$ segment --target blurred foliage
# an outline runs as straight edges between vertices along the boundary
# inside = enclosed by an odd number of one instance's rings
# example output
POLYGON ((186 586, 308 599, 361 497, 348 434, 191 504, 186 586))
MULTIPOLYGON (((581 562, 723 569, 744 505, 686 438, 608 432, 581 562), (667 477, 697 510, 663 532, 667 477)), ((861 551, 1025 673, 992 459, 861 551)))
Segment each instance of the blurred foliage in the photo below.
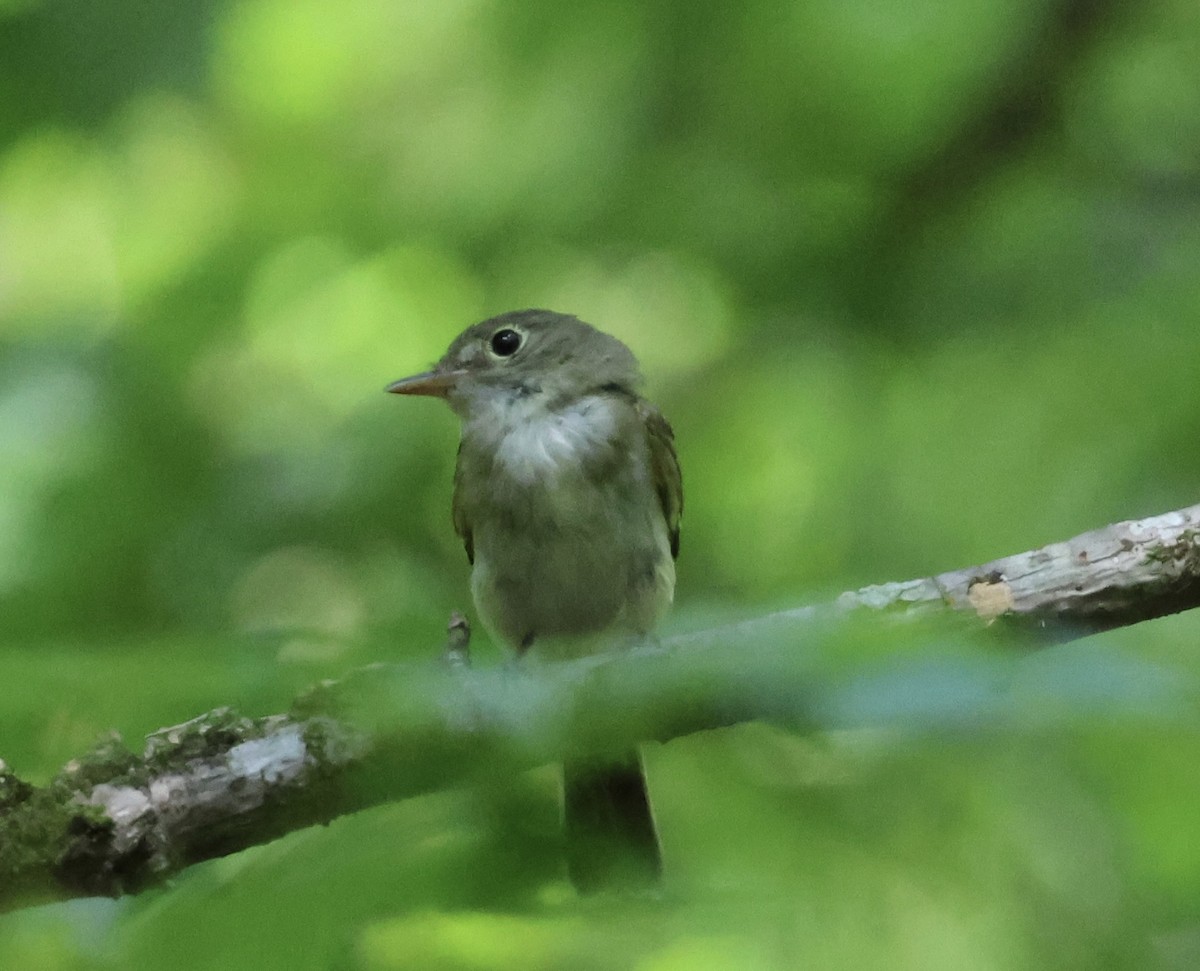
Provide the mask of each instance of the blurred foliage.
MULTIPOLYGON (((0 757, 40 779, 108 729, 139 734, 223 703, 260 713, 283 708, 300 685, 367 661, 432 654, 451 609, 467 605, 467 567, 447 522, 455 420, 434 404, 386 399, 380 388, 436 358, 455 332, 487 314, 528 305, 572 311, 629 341, 677 432, 688 492, 675 627, 988 559, 1119 519, 1194 503, 1200 460, 1187 445, 1200 430, 1200 13, 1192 0, 752 1, 727 6, 583 0, 568 11, 536 0, 223 0, 0 0, 0 757)), ((933 727, 895 735, 896 695, 923 678, 918 664, 859 700, 858 716, 888 728, 818 740, 756 726, 677 741, 648 753, 671 879, 664 901, 576 902, 560 879, 552 774, 537 772, 502 789, 415 799, 199 868, 170 889, 129 903, 85 902, 0 918, 0 966, 42 969, 636 967, 640 969, 1194 967, 1200 960, 1195 712, 1082 712, 1052 725, 1035 716, 983 732, 933 727)), ((1183 617, 1103 638, 1188 684, 1198 675, 1195 618, 1183 617)), ((1070 680, 1090 683, 1086 651, 1070 680)))

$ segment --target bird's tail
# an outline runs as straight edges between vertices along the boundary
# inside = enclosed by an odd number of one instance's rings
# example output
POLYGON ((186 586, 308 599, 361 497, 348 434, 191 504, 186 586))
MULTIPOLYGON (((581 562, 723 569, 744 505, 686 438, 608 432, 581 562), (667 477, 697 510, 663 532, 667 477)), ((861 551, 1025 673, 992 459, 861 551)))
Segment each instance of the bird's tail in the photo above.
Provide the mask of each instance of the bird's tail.
POLYGON ((634 891, 656 888, 660 880, 662 870, 661 853, 639 752, 633 750, 615 759, 566 762, 563 767, 564 785, 564 823, 568 872, 572 883, 581 894, 603 890, 634 891))

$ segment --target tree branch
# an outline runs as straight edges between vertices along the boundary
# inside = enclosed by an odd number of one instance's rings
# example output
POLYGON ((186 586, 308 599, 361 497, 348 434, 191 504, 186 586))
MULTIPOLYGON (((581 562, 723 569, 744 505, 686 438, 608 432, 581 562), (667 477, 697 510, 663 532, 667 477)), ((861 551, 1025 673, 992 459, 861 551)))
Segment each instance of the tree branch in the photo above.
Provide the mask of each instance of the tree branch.
MULTIPOLYGON (((657 647, 546 665, 473 670, 466 667, 462 618, 451 623, 450 664, 371 667, 310 691, 287 713, 253 720, 222 709, 151 735, 139 757, 113 738, 64 768, 46 787, 32 787, 0 764, 0 910, 78 896, 136 893, 187 867, 362 808, 578 755, 597 754, 750 720, 766 719, 808 729, 860 724, 864 713, 846 701, 865 681, 838 646, 864 635, 851 616, 945 616, 969 618, 969 627, 1015 628, 1047 644, 1165 615, 1200 605, 1200 505, 1144 520, 1120 523, 1055 544, 969 569, 846 593, 830 604, 788 611, 677 638, 657 647)), ((978 655, 955 661, 957 675, 1001 697, 1021 684, 1019 675, 998 675, 994 658, 978 655)))
POLYGON ((935 577, 868 587, 841 595, 835 603, 841 610, 936 607, 972 612, 987 623, 1001 618, 1008 626, 1029 630, 1048 642, 1067 640, 1176 613, 1200 605, 1200 504, 1147 519, 1121 522, 1064 541, 967 569, 948 572, 935 577))

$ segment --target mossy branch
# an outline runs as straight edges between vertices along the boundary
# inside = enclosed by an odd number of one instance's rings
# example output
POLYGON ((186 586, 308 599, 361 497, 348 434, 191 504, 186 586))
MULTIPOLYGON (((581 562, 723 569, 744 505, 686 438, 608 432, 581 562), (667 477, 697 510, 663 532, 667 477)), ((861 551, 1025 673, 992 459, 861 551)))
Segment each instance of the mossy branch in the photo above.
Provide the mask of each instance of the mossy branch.
MULTIPOLYGON (((1054 643, 1200 605, 1200 505, 1144 520, 1120 523, 1059 543, 966 570, 846 593, 830 604, 789 611, 674 639, 658 647, 547 665, 474 670, 465 665, 462 619, 453 622, 447 664, 371 667, 307 693, 289 713, 254 719, 221 709, 151 735, 138 755, 113 738, 67 766, 44 788, 25 783, 0 763, 0 910, 77 896, 133 894, 191 866, 366 807, 582 754, 596 754, 760 718, 807 729, 853 726, 877 714, 851 702, 872 677, 885 696, 889 685, 862 662, 861 639, 898 628, 873 621, 879 615, 954 619, 954 641, 966 629, 1019 630, 1024 644, 1054 643)), ((1021 691, 1020 669, 997 669, 997 656, 979 653, 953 658, 959 680, 973 678, 972 705, 981 687, 999 697, 1021 691)), ((943 627, 915 636, 908 624, 901 650, 947 644, 943 627)), ((941 712, 948 708, 944 693, 930 703, 941 712)), ((897 710, 914 713, 910 697, 897 710)), ((1137 681, 1122 670, 1120 684, 1137 681)))

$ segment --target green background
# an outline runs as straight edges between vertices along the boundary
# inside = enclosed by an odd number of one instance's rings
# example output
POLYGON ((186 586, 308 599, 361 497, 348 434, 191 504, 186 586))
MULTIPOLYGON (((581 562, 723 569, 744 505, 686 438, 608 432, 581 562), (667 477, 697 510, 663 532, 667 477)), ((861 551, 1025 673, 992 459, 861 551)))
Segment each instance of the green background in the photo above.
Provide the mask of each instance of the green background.
MULTIPOLYGON (((224 0, 0 0, 0 758, 39 781, 112 729, 129 739, 225 703, 255 715, 284 709, 301 686, 369 662, 435 655, 451 609, 468 607, 467 565, 448 522, 456 420, 439 404, 384 396, 388 381, 428 366, 461 328, 487 315, 530 305, 572 312, 624 338, 643 361, 648 391, 675 423, 687 494, 674 630, 818 599, 848 587, 955 568, 1196 501, 1200 420, 1200 9, 1193 0, 1124 4, 1110 0, 752 0, 730 5, 614 0, 224 0)), ((900 666, 862 716, 880 726, 817 738, 754 725, 647 750, 670 876, 663 901, 578 902, 558 864, 553 773, 532 773, 499 790, 443 794, 372 811, 189 871, 167 888, 127 902, 85 901, 0 917, 0 966, 17 968, 632 968, 636 969, 1194 967, 1200 959, 1196 618, 1182 616, 1054 651, 1045 671, 1014 658, 1020 676, 1048 678, 1043 698, 982 727, 969 694, 941 700, 960 720, 893 717, 923 669, 900 666), (1150 666, 1178 690, 1173 704, 1142 703, 1120 665, 1150 666), (1058 710, 1079 683, 1091 686, 1088 703, 1058 710)))

